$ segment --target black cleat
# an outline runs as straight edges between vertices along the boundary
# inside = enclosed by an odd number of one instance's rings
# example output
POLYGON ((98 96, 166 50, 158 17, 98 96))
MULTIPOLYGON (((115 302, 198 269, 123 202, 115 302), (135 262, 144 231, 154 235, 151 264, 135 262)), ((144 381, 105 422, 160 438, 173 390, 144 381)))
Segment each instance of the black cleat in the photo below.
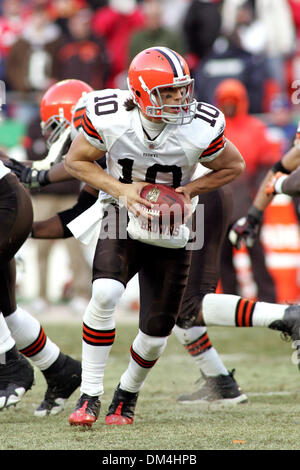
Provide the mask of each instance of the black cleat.
POLYGON ((5 353, 4 363, 0 363, 0 410, 17 404, 28 390, 30 390, 34 382, 34 372, 33 368, 29 362, 14 346, 11 350, 5 353))
POLYGON ((98 396, 90 396, 86 394, 82 394, 79 399, 77 403, 74 411, 69 417, 69 421, 70 425, 78 426, 91 427, 93 423, 97 420, 100 412, 101 404, 100 400, 98 396))
POLYGON ((295 342, 295 346, 297 351, 298 363, 298 367, 300 370, 300 305, 291 305, 285 309, 284 315, 281 320, 277 320, 273 322, 268 327, 275 330, 281 331, 285 337, 290 337, 291 340, 295 342))
POLYGON ((58 358, 50 368, 43 372, 48 386, 44 399, 33 414, 38 417, 43 417, 49 415, 55 415, 63 411, 66 401, 71 395, 81 384, 81 363, 78 361, 61 353, 58 358))
POLYGON ((247 395, 244 395, 234 378, 234 374, 235 370, 232 370, 229 375, 205 376, 202 372, 202 376, 196 383, 203 380, 203 384, 195 392, 188 394, 180 395, 177 399, 178 402, 184 404, 194 404, 192 403, 205 404, 230 405, 235 405, 248 402, 247 395))
POLYGON ((118 425, 133 424, 134 414, 135 408, 138 396, 138 392, 136 393, 132 393, 121 389, 119 384, 114 393, 113 399, 112 401, 105 419, 106 424, 111 425, 113 424, 118 425))

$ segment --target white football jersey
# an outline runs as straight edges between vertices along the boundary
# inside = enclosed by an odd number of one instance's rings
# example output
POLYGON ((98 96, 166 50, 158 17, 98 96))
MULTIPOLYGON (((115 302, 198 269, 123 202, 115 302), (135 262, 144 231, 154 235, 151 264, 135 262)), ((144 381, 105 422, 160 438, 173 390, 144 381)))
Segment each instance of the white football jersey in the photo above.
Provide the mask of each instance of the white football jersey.
POLYGON ((213 106, 206 103, 198 103, 197 114, 190 124, 182 125, 167 124, 157 138, 153 140, 148 140, 142 128, 139 109, 137 107, 131 111, 126 111, 124 104, 125 100, 131 97, 129 91, 114 89, 106 89, 89 93, 86 97, 86 103, 81 122, 84 134, 90 143, 103 151, 107 151, 107 170, 110 175, 124 183, 143 181, 151 183, 160 183, 176 187, 186 184, 196 177, 196 168, 199 163, 213 160, 221 153, 227 143, 224 136, 225 120, 223 113, 213 106))
POLYGON ((6 167, 2 161, 0 159, 0 179, 1 179, 6 175, 9 173, 10 173, 10 169, 6 167))

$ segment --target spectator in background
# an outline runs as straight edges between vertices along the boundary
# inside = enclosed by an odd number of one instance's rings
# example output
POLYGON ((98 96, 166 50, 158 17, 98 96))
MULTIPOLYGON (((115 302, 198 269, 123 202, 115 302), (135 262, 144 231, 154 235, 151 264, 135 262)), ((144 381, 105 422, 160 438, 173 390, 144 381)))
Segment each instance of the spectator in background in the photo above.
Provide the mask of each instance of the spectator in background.
POLYGON ((107 6, 108 2, 108 0, 86 0, 86 2, 93 11, 95 11, 101 7, 106 6, 107 6))
MULTIPOLYGON (((258 185, 258 174, 265 174, 265 170, 281 157, 281 148, 268 137, 267 129, 263 122, 255 117, 248 114, 249 102, 246 88, 241 82, 235 79, 227 79, 220 83, 216 89, 215 96, 215 104, 224 112, 226 119, 226 137, 235 144, 244 157, 246 164, 246 171, 235 182, 230 183, 233 193, 233 204, 232 223, 247 213, 258 185)), ((248 248, 249 257, 251 261, 253 276, 257 286, 257 296, 260 301, 271 302, 276 302, 276 292, 273 280, 266 267, 264 250, 258 236, 252 248, 248 248)), ((224 293, 239 295, 239 287, 236 273, 233 263, 233 247, 227 237, 223 245, 221 261, 221 280, 224 293)))
MULTIPOLYGON (((264 56, 251 53, 242 48, 240 41, 237 35, 233 35, 226 37, 222 35, 217 38, 211 50, 203 59, 194 71, 196 96, 198 101, 213 102, 216 87, 225 79, 232 78, 239 80, 243 83, 247 90, 249 98, 249 113, 261 113, 266 111, 267 104, 270 98, 267 92, 270 78, 267 73, 264 56)), ((275 87, 274 93, 279 90, 275 87)))
POLYGON ((21 0, 3 0, 1 3, 0 30, 0 79, 4 80, 5 70, 5 63, 7 55, 10 49, 22 33, 29 15, 29 11, 21 0))
POLYGON ((296 40, 298 44, 300 40, 300 4, 299 0, 288 0, 289 5, 290 7, 293 20, 295 28, 296 40))
POLYGON ((173 31, 178 33, 176 34, 181 34, 183 26, 183 22, 188 8, 192 0, 176 0, 176 7, 174 0, 160 0, 162 11, 162 22, 165 27, 173 31))
POLYGON ((145 24, 144 28, 132 34, 129 44, 129 62, 141 51, 149 47, 160 46, 165 46, 177 51, 182 55, 183 55, 185 49, 185 45, 181 35, 170 30, 163 25, 162 14, 162 8, 160 0, 146 0, 143 4, 143 12, 145 20, 145 24))
POLYGON ((281 151, 282 155, 288 152, 288 151, 293 145, 296 133, 297 127, 297 122, 294 120, 292 104, 289 99, 285 94, 278 94, 272 99, 270 106, 270 111, 267 122, 269 131, 272 136, 280 141, 282 150, 281 151))
POLYGON ((62 41, 62 33, 60 28, 55 24, 50 21, 46 2, 39 2, 35 0, 32 13, 20 37, 11 48, 8 54, 7 59, 6 79, 12 90, 24 93, 34 91, 43 91, 51 84, 53 60, 62 41))
POLYGON ((85 0, 52 0, 49 5, 48 9, 49 15, 52 21, 56 23, 61 29, 63 33, 68 34, 68 22, 69 18, 75 14, 79 10, 89 5, 87 3, 85 0))
POLYGON ((300 4, 299 0, 288 0, 291 9, 293 20, 295 27, 295 33, 296 37, 295 44, 295 50, 293 55, 287 63, 287 83, 288 91, 290 98, 294 105, 299 105, 299 91, 298 93, 300 82, 299 83, 300 71, 300 4))
POLYGON ((140 8, 135 0, 109 0, 108 5, 100 8, 94 14, 92 24, 92 29, 95 35, 104 38, 106 44, 111 65, 110 76, 107 85, 109 87, 119 87, 119 76, 121 76, 120 80, 122 83, 122 76, 127 70, 129 59, 129 43, 131 36, 135 31, 144 27, 144 16, 140 8))
POLYGON ((280 84, 282 93, 287 91, 286 72, 286 64, 288 59, 294 54, 296 46, 295 26, 288 0, 260 0, 255 2, 255 9, 257 17, 261 21, 266 32, 266 45, 264 53, 267 60, 270 75, 280 84))
POLYGON ((67 25, 68 33, 65 37, 64 43, 58 50, 54 60, 53 71, 53 75, 57 81, 70 78, 83 80, 95 89, 100 89, 105 88, 109 73, 109 59, 104 42, 100 36, 96 38, 91 31, 92 11, 88 8, 83 8, 74 13, 67 21, 67 25))
MULTIPOLYGON (((258 42, 257 36, 264 36, 262 52, 266 61, 268 69, 268 74, 278 83, 281 92, 287 92, 286 69, 286 64, 288 59, 294 53, 296 44, 295 37, 295 25, 289 0, 255 0, 250 1, 242 0, 224 0, 222 14, 222 26, 224 34, 229 35, 236 31, 240 8, 248 5, 252 6, 254 13, 252 21, 248 22, 248 30, 253 32, 252 38, 255 38, 255 43, 258 42)), ((243 44, 246 48, 246 24, 244 24, 244 30, 243 34, 245 40, 243 44)), ((247 41, 248 46, 251 48, 250 41, 247 41)))
POLYGON ((232 30, 227 32, 228 36, 234 35, 237 37, 242 48, 252 54, 263 54, 267 43, 267 34, 262 21, 255 16, 253 2, 245 1, 236 9, 236 15, 234 25, 232 30))
POLYGON ((186 12, 183 25, 183 30, 187 44, 188 50, 194 57, 190 57, 192 68, 208 53, 209 53, 214 42, 221 32, 221 14, 220 9, 221 1, 219 0, 212 1, 208 0, 192 0, 186 12))

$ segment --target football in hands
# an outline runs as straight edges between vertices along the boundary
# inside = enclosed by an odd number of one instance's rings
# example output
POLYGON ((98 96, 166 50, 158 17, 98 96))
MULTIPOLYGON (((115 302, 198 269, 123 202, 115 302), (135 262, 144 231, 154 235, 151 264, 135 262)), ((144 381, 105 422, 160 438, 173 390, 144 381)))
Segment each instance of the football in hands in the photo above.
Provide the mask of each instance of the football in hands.
POLYGON ((140 194, 142 198, 146 199, 154 205, 154 209, 149 209, 144 206, 141 208, 146 215, 152 215, 152 220, 160 225, 168 225, 171 227, 184 223, 185 213, 185 205, 187 202, 184 195, 175 191, 172 187, 161 184, 147 184, 142 190, 140 194))

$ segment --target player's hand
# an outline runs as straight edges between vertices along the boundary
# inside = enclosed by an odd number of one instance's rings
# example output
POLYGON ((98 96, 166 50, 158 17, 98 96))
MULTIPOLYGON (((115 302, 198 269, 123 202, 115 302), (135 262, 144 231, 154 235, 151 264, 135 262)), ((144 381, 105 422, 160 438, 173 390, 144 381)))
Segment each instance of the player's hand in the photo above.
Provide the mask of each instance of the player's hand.
POLYGON ((146 211, 143 211, 143 206, 149 209, 153 208, 153 204, 146 199, 142 198, 140 194, 144 186, 150 184, 146 182, 136 182, 131 184, 124 184, 124 190, 122 195, 120 198, 120 204, 126 206, 127 210, 131 212, 136 216, 141 216, 151 220, 151 215, 146 215, 146 211))
POLYGON ((247 247, 251 248, 254 244, 256 240, 260 227, 261 221, 257 219, 252 215, 248 214, 248 215, 237 220, 233 225, 228 235, 229 239, 234 246, 238 249, 240 248, 242 242, 244 242, 247 247))
POLYGON ((11 160, 5 161, 5 165, 13 171, 16 175, 21 183, 25 186, 30 189, 37 188, 44 186, 50 183, 48 177, 48 171, 42 170, 39 171, 32 168, 26 166, 20 162, 14 159, 9 159, 11 160))
POLYGON ((192 215, 193 210, 191 201, 190 194, 187 189, 183 186, 182 186, 175 188, 175 191, 183 195, 185 199, 184 214, 184 223, 185 223, 189 220, 192 215))
POLYGON ((267 183, 265 190, 265 193, 268 195, 273 195, 277 194, 276 191, 275 187, 277 180, 283 176, 287 176, 283 174, 285 173, 280 172, 276 172, 276 174, 272 176, 271 177, 267 183))

